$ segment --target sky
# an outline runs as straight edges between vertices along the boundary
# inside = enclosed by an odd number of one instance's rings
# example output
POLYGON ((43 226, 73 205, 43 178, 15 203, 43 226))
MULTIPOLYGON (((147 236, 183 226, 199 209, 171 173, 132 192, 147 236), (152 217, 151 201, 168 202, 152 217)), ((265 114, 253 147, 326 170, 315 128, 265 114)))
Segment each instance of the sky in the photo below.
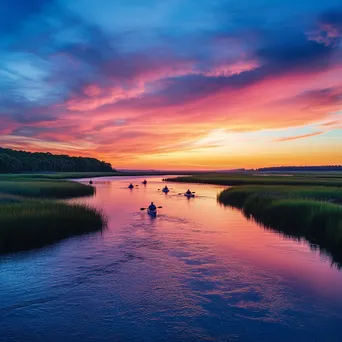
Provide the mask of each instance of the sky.
POLYGON ((1 0, 0 36, 0 147, 95 157, 109 162, 116 168, 155 169, 210 169, 255 168, 264 166, 342 164, 342 0, 200 0, 1 0))

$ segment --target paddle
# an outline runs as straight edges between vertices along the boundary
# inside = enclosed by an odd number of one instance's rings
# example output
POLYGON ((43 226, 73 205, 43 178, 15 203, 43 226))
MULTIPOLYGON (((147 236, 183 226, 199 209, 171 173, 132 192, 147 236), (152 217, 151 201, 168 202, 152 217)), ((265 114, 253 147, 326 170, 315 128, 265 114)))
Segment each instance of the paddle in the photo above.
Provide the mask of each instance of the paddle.
MULTIPOLYGON (((142 211, 146 209, 149 209, 147 208, 140 208, 141 212, 142 211)), ((160 206, 156 208, 160 209, 163 208, 161 207, 163 206, 160 206)))

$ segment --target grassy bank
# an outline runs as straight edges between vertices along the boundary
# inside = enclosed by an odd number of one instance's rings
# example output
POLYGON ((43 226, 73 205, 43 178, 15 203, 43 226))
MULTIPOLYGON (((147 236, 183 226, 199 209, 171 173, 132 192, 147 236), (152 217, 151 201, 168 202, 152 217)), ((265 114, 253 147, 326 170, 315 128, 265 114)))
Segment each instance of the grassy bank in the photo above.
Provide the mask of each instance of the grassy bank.
POLYGON ((101 230, 105 224, 105 220, 102 214, 96 210, 85 206, 67 204, 56 200, 93 195, 96 189, 91 186, 82 184, 76 182, 24 176, 24 178, 8 178, 0 177, 0 253, 12 252, 39 247, 65 238, 71 236, 101 230))
POLYGON ((297 173, 289 175, 289 176, 281 174, 275 175, 267 175, 259 173, 254 174, 215 174, 197 175, 181 177, 174 177, 165 179, 165 181, 172 182, 195 183, 199 183, 221 185, 231 186, 238 185, 282 185, 295 186, 299 185, 326 186, 342 187, 342 178, 338 177, 326 177, 314 174, 304 176, 297 173))
POLYGON ((33 179, 20 180, 2 181, 0 178, 0 193, 23 196, 26 197, 54 198, 63 199, 75 197, 86 196, 90 196, 94 194, 95 190, 92 186, 90 186, 70 181, 47 180, 43 179, 39 180, 33 179))
POLYGON ((43 246, 71 236, 87 233, 100 230, 104 227, 105 223, 103 216, 99 211, 85 206, 68 204, 49 200, 32 200, 22 199, 15 197, 10 197, 2 195, 0 198, 0 252, 2 253, 26 250, 43 246))
MULTIPOLYGON (((153 176, 174 175, 178 175, 181 173, 178 171, 126 171, 124 172, 117 171, 113 172, 60 172, 38 173, 0 173, 0 181, 11 180, 33 180, 37 179, 54 180, 76 179, 87 178, 112 177, 129 176, 153 176)), ((193 173, 188 171, 184 171, 180 174, 186 174, 190 175, 193 173)))
POLYGON ((117 172, 51 172, 49 173, 8 173, 0 174, 0 181, 11 180, 23 180, 21 181, 30 180, 38 180, 42 179, 49 180, 63 180, 68 179, 89 178, 106 177, 113 176, 117 176, 121 174, 117 172))
POLYGON ((274 186, 270 187, 260 186, 240 186, 225 190, 219 195, 218 199, 221 203, 242 209, 246 216, 253 218, 267 227, 274 229, 289 236, 297 238, 303 238, 331 254, 332 258, 338 265, 342 266, 342 206, 337 203, 342 203, 342 189, 331 187, 306 187, 274 186))

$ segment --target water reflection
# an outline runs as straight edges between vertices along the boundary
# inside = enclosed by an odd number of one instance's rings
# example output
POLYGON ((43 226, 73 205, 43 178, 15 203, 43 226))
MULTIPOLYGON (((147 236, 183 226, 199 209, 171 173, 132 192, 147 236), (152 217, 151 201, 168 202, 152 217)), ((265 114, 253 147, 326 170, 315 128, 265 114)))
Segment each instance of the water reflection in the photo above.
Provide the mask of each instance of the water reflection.
MULTIPOLYGON (((332 267, 333 266, 338 269, 342 269, 342 252, 334 243, 330 241, 326 241, 322 240, 320 244, 315 243, 311 242, 312 238, 303 236, 299 233, 294 230, 284 231, 280 229, 273 227, 263 223, 262 221, 250 214, 241 210, 246 219, 253 222, 260 227, 266 230, 269 230, 275 232, 285 238, 290 239, 297 242, 306 242, 307 244, 313 252, 319 252, 319 253, 323 259, 329 259, 332 267)), ((226 206, 220 202, 219 198, 216 199, 220 206, 226 206)), ((234 206, 225 205, 235 210, 234 206)))
POLYGON ((338 341, 342 319, 342 273, 333 268, 304 242, 289 240, 246 219, 240 211, 221 206, 216 201, 216 194, 223 189, 217 186, 193 185, 197 196, 191 199, 179 194, 184 192, 185 184, 173 184, 169 195, 160 191, 163 185, 158 177, 150 177, 146 186, 135 187, 132 191, 126 187, 129 183, 140 184, 143 178, 92 179, 97 190, 95 197, 77 200, 102 209, 108 218, 108 227, 103 233, 73 238, 34 252, 2 257, 0 263, 0 341, 87 341, 92 339, 98 341, 234 341, 307 341, 311 340, 338 341), (148 206, 151 201, 163 207, 155 219, 139 209, 148 206))

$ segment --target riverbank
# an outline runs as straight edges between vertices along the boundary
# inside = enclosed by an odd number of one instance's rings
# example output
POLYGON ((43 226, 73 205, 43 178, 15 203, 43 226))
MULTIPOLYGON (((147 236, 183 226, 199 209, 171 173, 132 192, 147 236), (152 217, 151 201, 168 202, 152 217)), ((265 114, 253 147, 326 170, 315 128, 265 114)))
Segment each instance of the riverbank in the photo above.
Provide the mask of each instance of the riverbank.
POLYGON ((267 187, 263 186, 240 186, 224 190, 218 197, 219 202, 237 208, 241 209, 248 218, 252 218, 266 227, 274 229, 286 235, 299 239, 303 238, 312 244, 319 246, 319 248, 331 254, 333 260, 340 266, 342 265, 342 205, 342 189, 331 187, 300 187, 278 186, 267 187))
POLYGON ((41 180, 33 179, 22 179, 2 181, 0 177, 0 193, 21 196, 25 197, 42 198, 64 199, 76 197, 89 196, 94 195, 95 191, 95 188, 89 185, 81 184, 76 182, 59 180, 39 179, 41 180))
POLYGON ((222 204, 241 209, 247 218, 251 218, 269 228, 296 239, 305 239, 310 243, 331 254, 333 261, 342 266, 342 174, 338 173, 332 174, 324 174, 318 173, 304 174, 294 173, 289 175, 285 174, 267 174, 257 173, 255 174, 216 174, 198 175, 187 177, 180 177, 165 179, 169 182, 199 183, 234 186, 225 190, 217 197, 222 204))
MULTIPOLYGON (((151 176, 180 175, 178 174, 191 175, 195 172, 185 171, 126 171, 114 171, 112 172, 62 172, 22 173, 0 173, 0 180, 32 180, 36 179, 55 180, 77 179, 84 178, 116 177, 125 176, 151 176)), ((204 173, 199 171, 199 174, 204 173)))
POLYGON ((0 180, 33 180, 38 179, 53 180, 64 180, 69 179, 88 178, 107 177, 120 175, 120 172, 48 172, 44 173, 44 172, 41 173, 8 173, 0 174, 0 180))
POLYGON ((0 253, 13 252, 35 248, 58 241, 65 238, 72 236, 101 230, 105 225, 105 219, 100 212, 92 208, 86 206, 67 204, 58 200, 84 196, 92 196, 95 192, 95 188, 91 186, 69 181, 31 178, 27 177, 23 178, 15 178, 4 180, 4 177, 0 177, 0 253))
POLYGON ((243 185, 276 185, 299 186, 305 185, 320 186, 325 186, 342 187, 342 174, 338 173, 333 176, 332 175, 312 174, 301 174, 297 173, 289 174, 277 174, 251 173, 249 174, 209 174, 166 178, 165 181, 170 182, 195 183, 232 186, 243 185))
POLYGON ((47 200, 31 200, 20 198, 22 199, 10 199, 6 203, 3 199, 0 203, 0 253, 14 252, 36 248, 59 241, 68 237, 101 230, 105 224, 104 218, 100 212, 90 207, 47 200))

